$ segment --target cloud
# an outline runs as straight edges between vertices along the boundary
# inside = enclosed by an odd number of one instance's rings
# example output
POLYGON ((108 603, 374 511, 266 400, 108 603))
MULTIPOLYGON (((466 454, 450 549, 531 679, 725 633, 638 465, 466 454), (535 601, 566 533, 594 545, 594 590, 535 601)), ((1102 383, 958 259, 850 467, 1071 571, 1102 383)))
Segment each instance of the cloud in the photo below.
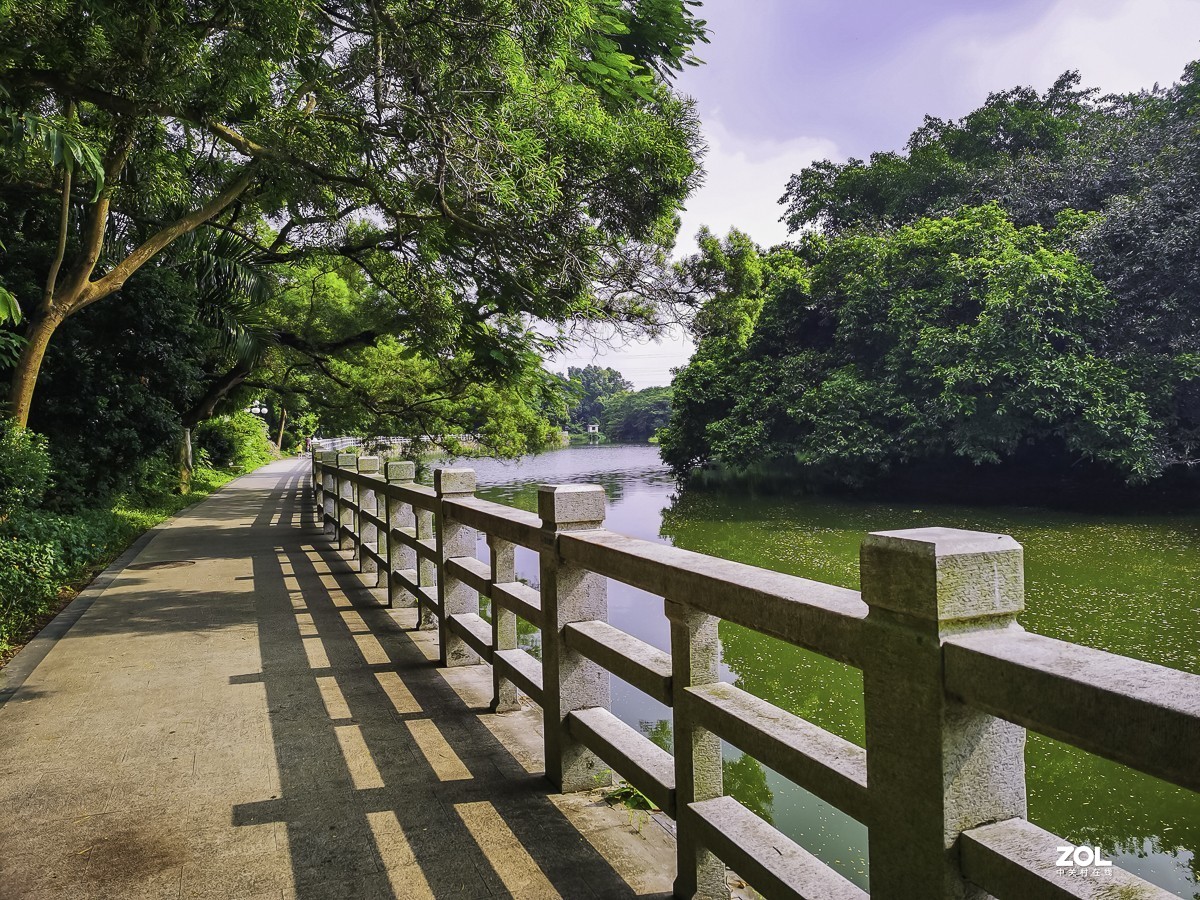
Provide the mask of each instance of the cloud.
POLYGON ((682 329, 674 329, 659 341, 633 341, 618 347, 610 347, 585 343, 548 361, 547 367, 554 372, 565 372, 570 366, 583 367, 591 364, 614 367, 633 383, 636 389, 671 384, 671 368, 685 365, 695 347, 682 329))
POLYGON ((838 147, 830 140, 800 136, 781 141, 739 138, 723 125, 720 109, 704 116, 704 130, 709 149, 705 157, 706 181, 690 200, 683 215, 676 253, 681 256, 696 252, 695 234, 703 224, 721 236, 734 226, 743 230, 764 248, 787 239, 787 229, 778 219, 784 210, 777 203, 789 178, 814 161, 838 156, 838 147))
POLYGON ((1058 0, 1023 28, 998 35, 988 32, 985 19, 950 19, 904 47, 898 55, 910 62, 899 90, 947 99, 949 108, 937 114, 958 117, 982 103, 988 93, 1026 84, 1045 91, 1062 72, 1079 69, 1083 85, 1114 93, 1149 88, 1155 83, 1169 84, 1179 77, 1186 63, 1200 57, 1200 0, 1058 0))
POLYGON ((1001 43, 981 67, 977 76, 992 84, 1012 68, 1014 58, 1018 66, 1040 74, 1045 84, 1066 69, 1080 69, 1085 84, 1094 84, 1109 92, 1131 91, 1152 86, 1155 81, 1169 83, 1180 77, 1184 64, 1200 56, 1200 2, 1196 0, 1131 0, 1098 3, 1093 0, 1061 0, 1030 32, 1001 43))

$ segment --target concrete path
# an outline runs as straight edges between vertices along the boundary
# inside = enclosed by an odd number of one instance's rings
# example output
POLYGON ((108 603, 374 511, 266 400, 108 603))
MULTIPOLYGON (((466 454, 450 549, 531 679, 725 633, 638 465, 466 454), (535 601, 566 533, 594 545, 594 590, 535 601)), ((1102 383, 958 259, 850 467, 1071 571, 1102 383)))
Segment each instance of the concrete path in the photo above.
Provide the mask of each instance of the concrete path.
POLYGON ((284 461, 241 479, 163 527, 105 588, 0 709, 0 898, 338 898, 633 897, 665 893, 673 876, 673 846, 665 832, 585 795, 548 796, 540 760, 540 715, 534 708, 503 716, 485 714, 491 679, 484 667, 439 671, 429 633, 410 631, 412 611, 388 612, 314 527, 305 462, 284 461))

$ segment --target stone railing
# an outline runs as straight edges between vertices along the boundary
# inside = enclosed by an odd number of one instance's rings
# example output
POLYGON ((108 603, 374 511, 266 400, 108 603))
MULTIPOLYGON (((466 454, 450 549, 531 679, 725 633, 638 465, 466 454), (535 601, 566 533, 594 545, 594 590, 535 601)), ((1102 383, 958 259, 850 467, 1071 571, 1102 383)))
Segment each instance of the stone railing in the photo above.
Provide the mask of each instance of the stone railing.
POLYGON ((1014 620, 1023 607, 1023 548, 1008 536, 937 528, 870 534, 861 546, 861 593, 605 531, 605 496, 600 486, 542 486, 537 515, 476 498, 473 470, 438 469, 433 489, 413 483, 413 464, 367 457, 321 452, 313 464, 316 505, 328 533, 386 588, 389 605, 418 605, 420 627, 437 628, 443 666, 491 663, 496 711, 515 708, 521 690, 544 710, 546 775, 563 792, 594 788, 606 770, 616 771, 677 821, 677 897, 727 897, 725 864, 771 898, 851 898, 866 894, 722 791, 722 739, 868 826, 872 896, 880 898, 1144 898, 1173 896, 1078 847, 1060 866, 1066 841, 1028 822, 1023 752, 1027 728, 1192 790, 1200 790, 1200 677, 1025 632, 1014 620), (725 619, 863 670, 866 749, 718 679, 718 619, 725 619), (670 627, 669 654, 607 624, 607 578, 662 596, 670 627), (666 752, 609 712, 610 672, 672 708, 675 753, 666 752), (517 545, 540 554, 540 592, 518 581, 513 566, 517 545), (542 629, 542 660, 516 647, 517 616, 542 629), (487 536, 490 562, 475 557, 476 533, 487 536), (492 622, 479 616, 479 594, 491 600, 492 622))
MULTIPOLYGON (((399 454, 407 453, 414 442, 414 438, 395 436, 375 436, 365 437, 313 438, 311 448, 314 452, 329 451, 370 449, 375 453, 389 452, 399 454)), ((478 447, 478 436, 470 434, 455 434, 451 435, 423 436, 416 441, 423 445, 440 445, 451 442, 467 447, 478 447)))

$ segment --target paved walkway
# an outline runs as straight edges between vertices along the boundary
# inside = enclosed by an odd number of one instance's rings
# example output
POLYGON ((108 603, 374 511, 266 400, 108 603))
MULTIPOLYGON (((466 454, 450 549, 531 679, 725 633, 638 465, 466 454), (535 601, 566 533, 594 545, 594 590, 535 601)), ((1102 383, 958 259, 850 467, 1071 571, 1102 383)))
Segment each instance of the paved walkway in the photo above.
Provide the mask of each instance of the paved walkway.
POLYGON ((0 709, 0 898, 335 898, 634 897, 667 891, 673 874, 672 845, 655 824, 631 828, 629 816, 586 795, 550 796, 540 770, 540 714, 532 709, 503 716, 484 714, 491 683, 485 667, 439 671, 429 633, 410 631, 412 611, 386 611, 315 527, 307 494, 307 462, 284 461, 248 475, 164 526, 105 588, 0 709))

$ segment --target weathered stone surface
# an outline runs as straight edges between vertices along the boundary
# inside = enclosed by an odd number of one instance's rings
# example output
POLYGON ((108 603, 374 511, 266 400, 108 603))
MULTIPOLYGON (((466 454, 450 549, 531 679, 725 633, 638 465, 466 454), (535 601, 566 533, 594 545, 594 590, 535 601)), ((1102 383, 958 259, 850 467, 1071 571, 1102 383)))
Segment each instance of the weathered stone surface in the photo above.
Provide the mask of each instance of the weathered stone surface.
POLYGON ((985 896, 963 879, 956 860, 958 833, 981 824, 1025 815, 1024 729, 962 704, 945 694, 941 643, 946 634, 982 629, 1017 628, 1014 615, 1023 605, 1020 547, 1011 538, 945 529, 920 529, 869 535, 862 547, 862 594, 872 611, 865 624, 872 652, 863 665, 868 779, 871 795, 869 849, 872 868, 888 875, 872 882, 872 895, 882 900, 939 897, 955 900, 985 896))
POLYGON ((472 469, 437 469, 434 473, 434 488, 439 501, 436 517, 437 575, 440 616, 438 626, 442 665, 448 667, 477 664, 479 657, 463 638, 452 631, 449 626, 450 616, 478 613, 478 594, 465 582, 448 571, 446 561, 452 558, 474 556, 476 532, 450 515, 442 503, 448 497, 470 496, 475 489, 476 475, 472 469))
POLYGON ((605 516, 606 497, 602 488, 594 485, 541 485, 538 492, 538 512, 544 527, 561 531, 601 527, 605 516))
POLYGON ((434 471, 434 488, 436 493, 442 496, 469 494, 474 493, 476 486, 476 473, 471 469, 463 468, 459 469, 441 468, 434 471))
MULTIPOLYGON (((673 706, 684 714, 674 716, 674 732, 677 805, 681 810, 693 803, 720 797, 723 793, 722 745, 720 737, 686 714, 685 692, 688 687, 710 685, 719 681, 720 645, 718 635, 718 618, 667 597, 664 603, 665 613, 670 623, 673 706)), ((713 847, 701 844, 693 830, 684 828, 678 836, 678 857, 675 896, 720 900, 729 896, 724 865, 713 853, 713 847)))
POLYGON ((1169 900, 1177 896, 1114 866, 1092 867, 1084 877, 1072 868, 1057 866, 1063 847, 1071 844, 1021 818, 981 826, 963 833, 961 853, 963 869, 970 880, 995 896, 1028 898, 1034 900, 1169 900))
POLYGON ((610 708, 610 678, 604 668, 566 645, 562 631, 569 622, 607 620, 607 583, 603 577, 583 568, 562 564, 553 549, 556 536, 562 530, 599 527, 603 524, 605 497, 602 487, 574 485, 544 485, 539 488, 539 511, 543 524, 543 542, 552 551, 540 553, 540 577, 543 624, 543 709, 545 728, 547 777, 564 792, 588 790, 612 778, 600 760, 571 734, 567 719, 569 712, 591 707, 610 708))
POLYGON ((386 480, 389 482, 412 482, 415 478, 415 464, 411 461, 389 461, 386 465, 386 480))
POLYGON ((861 576, 864 600, 870 607, 886 609, 944 626, 955 621, 1014 615, 1024 608, 1023 575, 1023 549, 1009 536, 943 528, 925 528, 869 534, 861 547, 861 576))
MULTIPOLYGON (((539 491, 539 518, 474 498, 470 470, 442 470, 432 504, 416 488, 390 492, 439 515, 434 542, 426 512, 417 514, 417 535, 393 531, 422 561, 439 561, 439 597, 405 571, 396 575, 422 599, 422 618, 441 619, 441 658, 452 662, 459 638, 494 662, 492 705, 516 709, 518 685, 542 705, 548 777, 565 791, 585 791, 609 775, 600 758, 678 818, 676 897, 723 898, 730 895, 723 859, 744 867, 769 895, 784 897, 862 897, 861 892, 721 792, 721 736, 870 826, 874 897, 984 900, 983 878, 1038 897, 1078 896, 1039 876, 1044 867, 1013 841, 1025 831, 1024 724, 1188 787, 1196 782, 1192 750, 1200 740, 1200 678, 1025 634, 1014 621, 1023 604, 1022 548, 1009 537, 938 528, 871 534, 862 547, 862 594, 604 531, 604 493, 598 486, 543 486, 539 491), (718 617, 863 668, 868 752, 718 679, 718 617), (671 654, 653 650, 607 624, 606 577, 664 596, 671 632, 671 654), (674 707, 673 759, 608 712, 609 671, 674 707), (512 609, 543 628, 543 666, 515 647, 512 609), (513 543, 540 551, 541 592, 513 581, 513 543), (1126 721, 1120 730, 1073 722, 1072 709, 1091 710, 1113 703, 1126 721), (456 595, 465 588, 494 600, 492 629, 456 595), (474 559, 473 527, 488 535, 492 565, 474 559)), ((419 748, 446 780, 468 780, 468 770, 451 748, 456 730, 443 737, 420 732, 419 748)), ((527 878, 488 880, 490 890, 526 889, 527 878)), ((423 641, 422 655, 433 659, 439 651, 423 641)))
POLYGON ((946 686, 949 692, 976 706, 1047 735, 1200 792, 1200 676, 1018 630, 1010 629, 953 635, 945 643, 946 686))

